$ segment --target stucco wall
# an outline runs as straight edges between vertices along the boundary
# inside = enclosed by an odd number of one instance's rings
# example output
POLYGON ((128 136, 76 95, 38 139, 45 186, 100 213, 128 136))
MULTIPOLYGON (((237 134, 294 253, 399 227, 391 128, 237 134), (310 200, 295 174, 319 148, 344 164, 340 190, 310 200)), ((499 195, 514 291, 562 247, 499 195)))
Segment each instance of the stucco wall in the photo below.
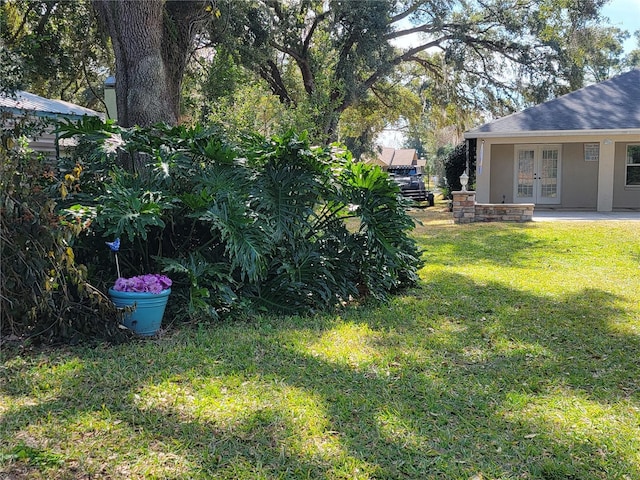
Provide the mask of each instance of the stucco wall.
POLYGON ((477 185, 479 203, 501 203, 505 194, 504 202, 513 202, 514 144, 563 144, 562 157, 561 196, 562 204, 555 206, 562 208, 581 208, 608 211, 627 208, 640 209, 640 189, 625 187, 625 172, 626 148, 629 143, 640 144, 640 128, 622 132, 604 131, 542 132, 538 135, 525 134, 506 136, 490 135, 477 137, 479 148, 483 145, 486 159, 484 173, 478 176, 477 185), (584 162, 584 143, 600 143, 600 159, 596 162, 584 162))
MULTIPOLYGON (((568 208, 575 208, 596 209, 597 205, 598 171, 598 162, 584 162, 584 143, 579 143, 562 144, 561 155, 561 204, 555 207, 568 208)), ((514 167, 515 144, 492 144, 491 159, 490 203, 514 203, 514 167)))
POLYGON ((561 204, 561 208, 597 209, 598 179, 598 161, 584 161, 584 143, 569 143, 562 146, 562 167, 561 204))
MULTIPOLYGON (((628 143, 617 142, 615 146, 614 184, 613 205, 613 209, 626 208, 640 208, 640 187, 625 187, 626 150, 628 143)), ((634 143, 640 143, 640 138, 639 141, 634 143)))
POLYGON ((495 144, 491 146, 491 168, 490 191, 490 203, 513 203, 514 179, 514 145, 510 144, 495 144))

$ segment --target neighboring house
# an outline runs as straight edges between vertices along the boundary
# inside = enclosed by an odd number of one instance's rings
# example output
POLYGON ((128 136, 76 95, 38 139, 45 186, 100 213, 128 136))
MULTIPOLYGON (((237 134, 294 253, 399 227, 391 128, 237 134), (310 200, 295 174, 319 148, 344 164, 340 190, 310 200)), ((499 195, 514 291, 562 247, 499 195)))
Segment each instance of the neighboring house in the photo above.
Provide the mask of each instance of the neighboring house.
POLYGON ((382 170, 387 170, 391 167, 403 167, 416 166, 421 167, 420 170, 424 169, 426 162, 423 160, 418 159, 417 153, 415 149, 397 149, 386 147, 382 147, 377 153, 377 155, 364 157, 364 162, 378 165, 384 169, 382 170))
POLYGON ((610 211, 614 209, 640 209, 640 68, 605 81, 586 87, 542 104, 491 122, 464 133, 467 139, 477 138, 476 185, 476 199, 478 203, 533 203, 538 207, 610 211))
MULTIPOLYGON (((0 94, 0 125, 3 129, 11 127, 17 118, 46 118, 55 120, 65 118, 71 120, 78 120, 85 116, 96 116, 104 118, 104 114, 95 111, 78 105, 60 100, 49 99, 23 91, 16 91, 13 96, 0 94)), ((50 157, 58 157, 60 146, 54 133, 49 132, 40 134, 37 138, 30 139, 29 146, 34 150, 45 154, 50 157)))

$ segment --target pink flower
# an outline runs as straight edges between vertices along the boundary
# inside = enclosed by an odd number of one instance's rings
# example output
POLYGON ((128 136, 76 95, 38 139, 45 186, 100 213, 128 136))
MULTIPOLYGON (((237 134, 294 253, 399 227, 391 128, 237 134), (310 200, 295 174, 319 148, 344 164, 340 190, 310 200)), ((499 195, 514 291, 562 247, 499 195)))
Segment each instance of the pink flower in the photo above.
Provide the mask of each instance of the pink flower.
POLYGON ((159 274, 147 274, 128 278, 118 278, 115 283, 113 290, 127 292, 145 292, 158 294, 172 286, 172 281, 167 276, 159 274))

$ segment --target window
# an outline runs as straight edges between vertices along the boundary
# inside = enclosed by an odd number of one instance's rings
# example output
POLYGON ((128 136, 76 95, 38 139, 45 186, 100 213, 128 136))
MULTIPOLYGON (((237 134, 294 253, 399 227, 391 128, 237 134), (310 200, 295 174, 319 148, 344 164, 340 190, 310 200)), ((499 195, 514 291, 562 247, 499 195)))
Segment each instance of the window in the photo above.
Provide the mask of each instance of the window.
POLYGON ((599 161, 599 147, 600 147, 599 143, 584 143, 584 161, 599 161))
POLYGON ((640 186, 640 145, 627 145, 626 168, 626 186, 640 186))

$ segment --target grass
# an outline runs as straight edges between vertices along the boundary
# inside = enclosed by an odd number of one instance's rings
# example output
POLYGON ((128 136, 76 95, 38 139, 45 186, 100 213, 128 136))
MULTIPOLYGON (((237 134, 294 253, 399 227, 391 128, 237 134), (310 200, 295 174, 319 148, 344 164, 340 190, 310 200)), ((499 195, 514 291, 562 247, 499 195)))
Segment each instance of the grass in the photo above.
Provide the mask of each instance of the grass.
POLYGON ((65 478, 382 479, 640 479, 640 308, 637 300, 640 223, 598 222, 454 225, 434 208, 413 213, 424 222, 414 231, 426 259, 421 286, 383 306, 350 308, 337 315, 302 317, 264 317, 248 322, 178 329, 161 338, 117 346, 77 347, 28 353, 5 349, 0 362, 0 478, 61 479, 65 478))

